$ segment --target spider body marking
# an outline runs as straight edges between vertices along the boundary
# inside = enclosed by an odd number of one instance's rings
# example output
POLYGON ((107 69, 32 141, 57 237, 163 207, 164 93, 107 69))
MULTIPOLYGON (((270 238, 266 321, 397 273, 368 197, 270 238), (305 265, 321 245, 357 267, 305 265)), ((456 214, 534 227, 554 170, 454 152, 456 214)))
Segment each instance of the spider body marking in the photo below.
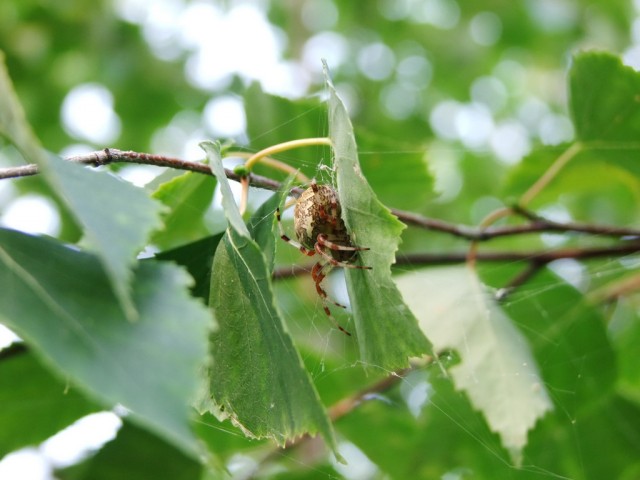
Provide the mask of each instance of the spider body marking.
POLYGON ((330 299, 321 284, 324 279, 334 267, 361 269, 371 269, 371 267, 354 264, 358 257, 358 252, 370 249, 365 247, 358 247, 353 244, 346 227, 341 217, 341 206, 336 192, 330 185, 319 185, 313 180, 310 187, 304 191, 295 204, 294 213, 294 226, 297 242, 289 238, 285 233, 281 221, 280 212, 277 208, 276 215, 282 240, 294 246, 307 256, 320 255, 320 259, 313 267, 311 273, 318 294, 323 302, 324 310, 337 328, 347 335, 352 335, 338 324, 333 317, 327 305, 327 300, 341 308, 347 307, 330 299))

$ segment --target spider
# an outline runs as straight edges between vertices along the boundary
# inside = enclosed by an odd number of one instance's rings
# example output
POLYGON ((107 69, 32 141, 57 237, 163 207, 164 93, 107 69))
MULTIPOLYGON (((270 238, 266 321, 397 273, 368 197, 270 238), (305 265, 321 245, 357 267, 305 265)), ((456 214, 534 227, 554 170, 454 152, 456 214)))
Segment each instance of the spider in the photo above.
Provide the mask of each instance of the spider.
POLYGON ((298 241, 294 241, 286 235, 281 220, 280 209, 275 210, 281 239, 293 246, 307 256, 320 255, 320 259, 312 268, 311 273, 318 296, 322 299, 324 311, 337 328, 348 336, 352 335, 340 325, 333 317, 327 305, 327 300, 341 308, 347 307, 329 298, 321 283, 334 267, 338 267, 358 269, 372 269, 368 266, 355 265, 359 251, 369 250, 369 248, 354 246, 351 240, 341 216, 341 207, 336 191, 330 186, 323 184, 319 186, 313 178, 309 188, 304 191, 295 204, 294 213, 294 229, 298 241))

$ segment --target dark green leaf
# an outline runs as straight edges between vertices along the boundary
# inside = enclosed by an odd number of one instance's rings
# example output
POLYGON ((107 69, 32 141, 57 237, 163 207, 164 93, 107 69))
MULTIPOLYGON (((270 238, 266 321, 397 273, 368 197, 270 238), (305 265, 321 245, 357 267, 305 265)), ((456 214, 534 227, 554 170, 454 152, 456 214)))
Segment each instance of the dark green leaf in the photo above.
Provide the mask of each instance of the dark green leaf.
POLYGON ((430 352, 430 345, 418 325, 417 321, 402 299, 400 294, 392 280, 390 268, 395 261, 395 253, 399 245, 401 232, 405 227, 377 199, 360 170, 357 151, 351 123, 344 105, 335 90, 327 73, 326 80, 330 94, 329 103, 329 117, 330 135, 334 147, 338 189, 344 221, 355 244, 362 247, 370 247, 370 251, 360 252, 361 264, 372 267, 372 270, 346 269, 347 286, 353 311, 361 358, 365 364, 387 369, 396 369, 408 365, 408 357, 417 356, 430 352))
POLYGON ((136 322, 127 321, 120 309, 109 279, 96 256, 65 247, 53 241, 8 230, 0 230, 0 283, 4 289, 0 304, 3 320, 33 347, 52 366, 108 406, 118 403, 133 411, 132 418, 151 429, 186 452, 195 455, 199 447, 189 427, 190 406, 197 391, 199 370, 205 364, 207 339, 213 321, 203 305, 187 297, 186 288, 190 282, 184 270, 166 263, 144 262, 135 272, 135 287, 132 297, 140 316, 136 322))
POLYGON ((200 298, 206 303, 209 299, 209 295, 211 279, 211 268, 215 251, 219 242, 222 238, 224 234, 218 234, 173 249, 161 252, 155 255, 158 260, 167 261, 172 261, 186 268, 189 273, 196 282, 191 289, 194 296, 200 298))
POLYGON ((211 392, 221 414, 228 416, 248 434, 258 437, 271 437, 280 445, 291 439, 306 433, 322 435, 335 452, 335 443, 331 426, 311 380, 274 304, 270 275, 265 258, 260 248, 251 238, 236 206, 223 169, 217 146, 208 142, 203 145, 222 190, 225 214, 229 222, 227 233, 219 245, 213 262, 210 304, 214 311, 220 327, 212 336, 211 392))
POLYGON ((282 208, 282 200, 287 197, 294 177, 290 176, 282 185, 278 193, 273 195, 256 210, 249 220, 248 226, 251 237, 262 250, 264 256, 265 256, 267 268, 269 272, 273 271, 276 237, 280 236, 275 234, 274 213, 277 207, 282 208))
MULTIPOLYGON (((614 355, 604 326, 605 322, 601 312, 585 300, 584 296, 549 271, 545 269, 527 283, 527 290, 518 290, 511 295, 504 309, 529 339, 541 370, 542 377, 549 387, 554 402, 560 411, 571 416, 578 411, 584 411, 600 401, 611 392, 614 383, 616 372, 614 355)), ((491 283, 505 274, 503 269, 483 269, 483 276, 491 283)))
POLYGON ((74 469, 67 474, 63 471, 57 472, 56 477, 65 480, 69 478, 75 480, 106 480, 118 478, 132 480, 166 479, 177 480, 192 480, 200 478, 203 469, 203 465, 152 434, 125 421, 116 438, 108 443, 93 457, 74 469))
POLYGON ((14 344, 13 346, 0 352, 0 423, 0 458, 12 451, 30 445, 37 445, 83 416, 99 410, 99 406, 90 401, 75 388, 55 377, 38 362, 35 356, 22 345, 14 344))
POLYGON ((129 319, 136 319, 136 313, 131 297, 131 285, 136 254, 143 248, 150 233, 161 225, 160 219, 161 205, 149 198, 143 190, 106 173, 99 174, 88 169, 51 156, 49 162, 42 166, 44 175, 66 202, 84 229, 85 239, 91 250, 95 252, 103 265, 119 302, 129 319))
POLYGON ((588 52, 579 54, 574 58, 570 73, 570 107, 578 138, 585 142, 602 141, 607 142, 611 147, 625 148, 625 144, 634 143, 636 152, 640 147, 637 140, 640 133, 640 74, 630 67, 624 66, 619 57, 603 52, 588 52))
POLYGON ((119 302, 128 318, 135 319, 137 315, 131 299, 132 268, 137 254, 144 246, 147 238, 153 229, 160 227, 160 205, 148 198, 143 191, 108 174, 96 174, 79 165, 73 165, 54 156, 46 155, 33 135, 12 89, 3 64, 0 68, 0 132, 8 136, 24 154, 27 160, 37 164, 42 174, 53 189, 64 201, 83 228, 86 240, 101 260, 119 302))
POLYGON ((359 152, 359 160, 365 178, 381 202, 392 207, 400 209, 424 210, 429 200, 434 197, 434 179, 427 169, 424 149, 383 138, 377 135, 361 132, 356 129, 356 136, 359 152))
POLYGON ((204 223, 204 216, 211 204, 216 183, 215 178, 194 172, 187 172, 164 183, 153 193, 153 197, 169 207, 169 212, 164 218, 164 228, 153 235, 151 241, 162 249, 168 249, 197 240, 209 234, 209 232, 204 223))

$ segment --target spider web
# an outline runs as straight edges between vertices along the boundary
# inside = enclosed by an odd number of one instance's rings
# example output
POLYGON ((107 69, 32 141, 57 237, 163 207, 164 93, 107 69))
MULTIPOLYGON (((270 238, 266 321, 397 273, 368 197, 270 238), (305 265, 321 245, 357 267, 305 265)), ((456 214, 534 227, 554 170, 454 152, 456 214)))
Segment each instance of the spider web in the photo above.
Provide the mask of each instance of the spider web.
MULTIPOLYGON (((536 477, 571 478, 555 465, 547 466, 544 462, 525 456, 523 464, 518 470, 494 435, 489 430, 483 418, 469 406, 465 395, 452 389, 444 366, 456 360, 456 352, 452 352, 441 364, 401 379, 399 388, 395 392, 382 392, 368 396, 365 403, 375 405, 385 414, 385 408, 405 408, 406 418, 413 418, 418 423, 426 416, 437 417, 439 423, 477 448, 489 461, 498 463, 514 475, 532 475, 536 477)), ((311 374, 318 385, 361 371, 362 367, 348 338, 332 329, 322 310, 322 301, 317 297, 310 278, 302 278, 277 282, 276 291, 284 317, 298 341, 311 374)), ((543 294, 572 286, 582 291, 592 278, 615 278, 629 269, 622 259, 596 263, 596 267, 585 267, 573 261, 556 262, 549 268, 559 276, 547 276, 544 280, 521 286, 516 293, 502 302, 505 309, 517 309, 519 305, 533 306, 535 315, 541 317, 550 315, 544 305, 536 303, 536 298, 543 294)), ((332 465, 334 472, 326 471, 322 464, 307 461, 293 452, 283 451, 276 454, 282 462, 310 468, 318 478, 355 478, 362 474, 371 475, 381 471, 378 459, 370 453, 370 458, 338 428, 338 433, 343 439, 341 450, 352 465, 348 467, 332 465)), ((580 392, 578 387, 571 388, 545 380, 545 385, 557 408, 554 421, 564 426, 569 435, 568 441, 583 474, 587 473, 579 438, 581 431, 577 426, 580 419, 570 398, 580 392)), ((349 304, 339 269, 325 280, 325 288, 332 297, 342 303, 349 304)), ((335 173, 325 158, 315 166, 316 178, 323 183, 334 183, 335 173)), ((589 372, 584 359, 577 354, 572 360, 577 366, 573 375, 576 386, 589 372)), ((471 471, 468 467, 451 463, 450 478, 462 477, 471 471)), ((534 326, 518 325, 530 337, 543 336, 534 326)), ((341 324, 348 326, 349 313, 332 311, 341 324)), ((540 362, 543 369, 555 369, 553 356, 540 362)), ((483 273, 490 277, 503 267, 483 266, 483 273)), ((374 151, 368 153, 392 157, 401 151, 374 151)), ((300 259, 284 253, 284 262, 298 263, 300 259)), ((391 375, 375 365, 368 365, 370 370, 377 371, 382 376, 391 375)), ((560 323, 570 314, 566 313, 553 321, 560 323)), ((564 305, 568 311, 572 305, 568 299, 564 305)), ((377 374, 371 374, 370 384, 377 374)), ((288 250, 280 247, 279 252, 288 250)), ((442 437, 434 433, 436 439, 442 437)), ((459 151, 452 149, 454 155, 459 151)))
MULTIPOLYGON (((569 450, 580 474, 567 475, 561 467, 546 463, 541 459, 526 456, 520 469, 515 468, 494 434, 490 432, 483 418, 469 406, 465 395, 452 389, 444 367, 450 362, 456 362, 456 352, 452 352, 450 358, 443 358, 442 364, 399 380, 400 388, 393 391, 371 394, 361 408, 362 414, 354 410, 353 417, 372 415, 389 416, 389 409, 405 408, 405 418, 413 418, 418 424, 426 417, 438 417, 438 426, 457 433, 450 435, 474 446, 488 462, 496 462, 516 478, 522 477, 578 478, 587 474, 589 468, 585 463, 580 429, 581 415, 577 414, 572 398, 580 392, 580 384, 590 373, 583 352, 577 352, 569 360, 577 366, 573 372, 574 386, 543 378, 545 385, 557 408, 552 420, 563 426, 568 435, 569 450)), ((309 278, 303 277, 276 283, 276 291, 285 320, 294 334, 316 384, 321 385, 362 370, 363 366, 358 359, 348 338, 331 328, 322 311, 322 305, 309 278)), ((614 278, 626 273, 634 257, 597 263, 586 267, 571 261, 557 262, 550 267, 558 276, 547 276, 541 281, 528 283, 519 287, 515 295, 506 298, 502 305, 507 309, 517 309, 521 305, 531 309, 533 316, 549 317, 549 310, 535 300, 541 295, 567 288, 568 284, 580 291, 585 291, 586 285, 594 279, 614 278)), ((340 449, 353 466, 345 468, 334 464, 331 471, 326 471, 322 463, 310 462, 294 452, 283 451, 276 454, 286 464, 304 466, 311 469, 318 478, 359 478, 363 471, 369 476, 385 470, 383 461, 370 451, 358 447, 360 438, 345 433, 349 429, 338 427, 338 435, 344 438, 340 449)), ((348 304, 339 269, 325 280, 325 287, 331 296, 342 303, 348 304)), ((332 183, 336 174, 324 159, 315 165, 316 177, 323 183, 332 183)), ((459 478, 472 473, 470 468, 452 462, 448 476, 459 478)), ((535 326, 517 324, 530 338, 545 337, 535 326)), ((542 369, 562 368, 557 359, 552 356, 539 361, 542 369)), ((391 159, 404 151, 384 150, 364 153, 391 159)), ((333 311, 337 321, 348 327, 349 313, 333 311)), ((483 275, 498 274, 503 267, 489 265, 482 267, 483 275)), ((283 264, 299 263, 300 257, 284 253, 283 264)), ((369 371, 377 371, 381 377, 392 374, 374 365, 367 365, 369 371)), ((464 154, 463 149, 449 148, 447 153, 454 157, 464 154)), ((573 301, 559 298, 559 304, 569 311, 573 301)), ((552 320, 560 324, 571 314, 565 313, 552 320)), ((374 383, 377 374, 370 374, 367 384, 374 383)), ((435 442, 442 440, 442 434, 432 433, 435 442)), ((448 239, 433 248, 447 246, 448 239)), ((557 344, 553 349, 560 350, 563 345, 557 344)), ((363 421, 373 423, 370 416, 363 421)), ((290 250, 279 247, 279 252, 290 250)))
MULTIPOLYGON (((340 450, 349 462, 349 466, 338 465, 327 454, 324 461, 313 460, 295 450, 273 450, 267 442, 249 442, 233 427, 207 416, 197 420, 200 428, 217 432, 221 439, 242 445, 228 461, 229 469, 248 472, 245 479, 269 465, 263 461, 268 455, 285 468, 309 470, 314 478, 373 478, 382 475, 389 460, 365 438, 375 436, 382 448, 402 455, 387 444, 394 438, 394 428, 402 426, 404 434, 413 438, 415 451, 422 453, 424 465, 429 465, 429 457, 441 457, 450 466, 445 478, 462 478, 473 475, 472 468, 456 457, 450 457, 437 448, 439 443, 456 452, 456 447, 448 442, 455 441, 475 451, 475 458, 487 463, 500 466, 514 478, 580 478, 569 476, 558 465, 549 465, 541 458, 525 457, 520 470, 514 467, 509 456, 480 414, 474 411, 464 394, 453 389, 446 368, 457 361, 455 352, 449 352, 439 363, 416 371, 398 381, 398 386, 390 390, 371 393, 361 399, 360 405, 336 424, 340 450)), ((367 365, 368 374, 364 374, 353 340, 334 329, 322 310, 322 304, 308 275, 274 282, 278 306, 301 351, 312 376, 328 406, 392 373, 374 365, 367 365)), ((616 260, 594 262, 586 266, 572 261, 557 262, 549 267, 558 277, 547 275, 541 280, 522 285, 502 302, 504 309, 517 311, 520 306, 533 309, 532 316, 544 318, 549 316, 548 308, 535 300, 542 295, 566 289, 568 284, 578 291, 586 291, 590 283, 603 283, 629 271, 640 264, 636 255, 616 260)), ((542 421, 558 423, 569 436, 564 439, 582 477, 589 475, 581 438, 584 433, 580 426, 583 414, 577 411, 573 399, 580 391, 584 378, 591 374, 584 356, 595 352, 578 352, 569 359, 574 366, 573 385, 543 378, 556 407, 553 417, 542 421)), ((325 281, 325 289, 336 301, 349 305, 341 269, 336 269, 325 281)), ((314 169, 320 182, 334 184, 336 174, 327 158, 314 164, 308 161, 307 166, 314 169)), ((532 340, 548 341, 551 353, 562 348, 561 343, 554 344, 537 326, 519 323, 518 327, 532 340)), ((278 264, 285 267, 300 264, 300 257, 295 250, 278 245, 278 264)), ((572 314, 573 300, 558 298, 558 307, 566 313, 550 320, 561 325, 572 314)), ((558 359, 551 355, 537 359, 542 370, 562 369, 558 359)), ((503 267, 489 264, 481 267, 483 277, 500 277, 503 267)), ((332 312, 339 323, 349 328, 349 313, 333 307, 332 312)), ((386 150, 366 152, 390 159, 403 151, 386 150)), ((449 240, 445 239, 429 248, 443 248, 449 240)), ((319 135, 326 132, 324 121, 319 121, 319 135)), ((419 241, 432 240, 434 234, 425 234, 419 241)), ((455 156, 463 150, 452 149, 449 153, 455 156)), ((263 221, 272 221, 272 216, 264 216, 263 221)), ((398 273, 409 267, 395 267, 398 273)))

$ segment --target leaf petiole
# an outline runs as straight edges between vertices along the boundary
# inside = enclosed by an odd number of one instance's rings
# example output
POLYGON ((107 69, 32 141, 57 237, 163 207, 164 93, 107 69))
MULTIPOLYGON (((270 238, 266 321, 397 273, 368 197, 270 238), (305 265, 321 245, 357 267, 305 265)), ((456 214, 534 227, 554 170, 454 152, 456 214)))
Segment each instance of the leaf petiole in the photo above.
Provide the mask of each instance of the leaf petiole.
POLYGON ((518 204, 521 208, 525 208, 559 173, 573 158, 583 150, 583 144, 580 142, 575 142, 561 155, 553 163, 545 172, 522 196, 518 204))
POLYGON ((259 162, 267 163, 271 166, 278 168, 281 162, 274 163, 274 161, 268 162, 264 161, 265 157, 293 149, 310 146, 328 146, 332 147, 331 139, 327 137, 318 137, 316 138, 310 138, 294 140, 274 145, 266 148, 252 155, 246 162, 245 167, 250 170, 259 162))

